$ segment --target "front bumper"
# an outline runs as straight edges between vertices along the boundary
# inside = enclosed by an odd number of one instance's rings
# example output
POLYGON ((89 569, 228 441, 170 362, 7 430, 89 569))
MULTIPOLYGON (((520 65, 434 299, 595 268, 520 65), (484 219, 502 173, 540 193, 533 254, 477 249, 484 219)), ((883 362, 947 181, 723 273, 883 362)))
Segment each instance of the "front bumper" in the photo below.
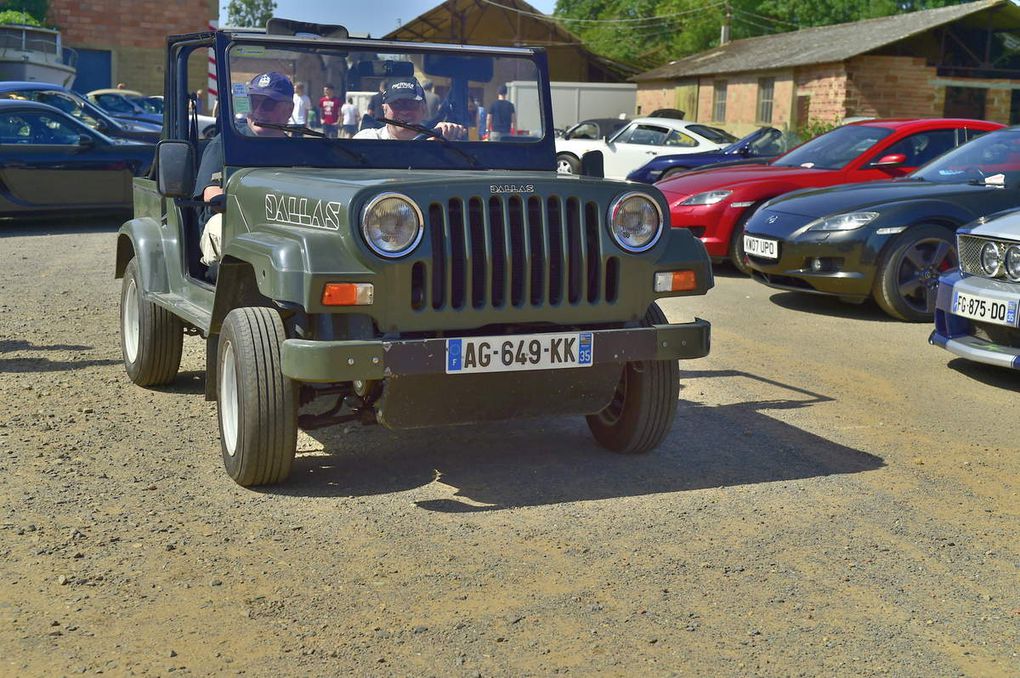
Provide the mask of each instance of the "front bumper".
MULTIPOLYGON (((298 339, 285 339, 282 348, 282 373, 289 378, 300 382, 321 383, 383 379, 391 376, 441 374, 446 372, 446 338, 440 339, 319 341, 298 339)), ((670 360, 699 358, 708 355, 710 348, 710 323, 699 318, 690 323, 657 325, 630 329, 593 330, 593 365, 651 360, 670 360)))
POLYGON ((945 349, 958 356, 979 363, 1020 370, 1020 328, 998 327, 994 330, 997 334, 1009 338, 1009 343, 993 341, 979 323, 952 313, 954 292, 960 292, 1007 301, 1020 301, 1020 285, 991 280, 977 276, 963 277, 958 271, 941 278, 936 300, 935 329, 929 337, 929 343, 945 349))
POLYGON ((692 230, 704 244, 708 255, 715 258, 725 258, 729 256, 730 242, 735 225, 751 206, 746 205, 734 206, 728 201, 706 206, 672 206, 673 196, 666 195, 671 202, 670 221, 672 228, 686 228, 692 230))

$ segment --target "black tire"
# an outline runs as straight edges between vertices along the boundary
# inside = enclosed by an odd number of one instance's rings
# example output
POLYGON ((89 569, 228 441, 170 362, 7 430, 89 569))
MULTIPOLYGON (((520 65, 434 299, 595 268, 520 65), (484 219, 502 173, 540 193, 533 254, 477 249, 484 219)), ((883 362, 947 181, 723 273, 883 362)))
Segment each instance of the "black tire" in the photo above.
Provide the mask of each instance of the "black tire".
POLYGON ((142 386, 166 385, 173 382, 179 372, 183 343, 183 325, 179 318, 166 309, 146 300, 142 294, 143 286, 136 258, 132 259, 125 268, 122 284, 121 298, 120 329, 122 354, 126 372, 133 383, 142 386))
POLYGON ((931 224, 924 224, 908 228, 893 241, 881 258, 876 274, 873 295, 879 306, 889 315, 897 319, 910 322, 931 322, 934 314, 939 275, 944 271, 956 266, 958 260, 953 232, 948 228, 931 224))
POLYGON ((730 241, 729 250, 729 259, 734 268, 739 272, 750 277, 752 271, 745 261, 745 252, 743 244, 743 237, 747 221, 762 203, 756 203, 745 210, 738 221, 734 226, 730 241))
POLYGON ((674 167, 665 171, 662 175, 657 181, 661 181, 672 177, 689 171, 689 168, 685 167, 674 167))
POLYGON ((579 159, 566 153, 556 155, 557 163, 557 172, 568 174, 579 174, 580 170, 580 163, 579 159))
POLYGON ((222 327, 218 347, 217 384, 218 415, 223 462, 227 472, 234 481, 245 487, 283 482, 288 477, 296 450, 297 432, 296 386, 281 373, 281 347, 286 335, 280 315, 273 309, 256 307, 234 309, 227 315, 222 327))
MULTIPOLYGON (((677 406, 677 399, 679 391, 679 366, 677 360, 629 362, 625 364, 612 402, 601 411, 585 418, 595 439, 601 446, 621 454, 638 454, 648 452, 659 444, 671 428, 677 406)), ((645 316, 645 325, 667 323, 666 317, 658 306, 653 302, 645 316)))

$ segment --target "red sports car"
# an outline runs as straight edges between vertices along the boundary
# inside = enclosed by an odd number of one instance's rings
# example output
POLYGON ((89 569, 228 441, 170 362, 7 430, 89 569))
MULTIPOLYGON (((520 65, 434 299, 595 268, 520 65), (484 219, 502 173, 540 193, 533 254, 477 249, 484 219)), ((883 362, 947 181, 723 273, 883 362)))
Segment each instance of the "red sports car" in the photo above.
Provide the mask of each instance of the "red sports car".
POLYGON ((748 273, 743 254, 743 225, 757 207, 767 200, 794 190, 885 179, 903 176, 945 152, 983 133, 1004 127, 999 123, 966 119, 915 119, 911 120, 872 120, 844 125, 805 143, 765 165, 749 165, 694 171, 657 182, 670 204, 671 223, 674 228, 689 228, 700 238, 715 261, 730 259, 739 270, 748 273))

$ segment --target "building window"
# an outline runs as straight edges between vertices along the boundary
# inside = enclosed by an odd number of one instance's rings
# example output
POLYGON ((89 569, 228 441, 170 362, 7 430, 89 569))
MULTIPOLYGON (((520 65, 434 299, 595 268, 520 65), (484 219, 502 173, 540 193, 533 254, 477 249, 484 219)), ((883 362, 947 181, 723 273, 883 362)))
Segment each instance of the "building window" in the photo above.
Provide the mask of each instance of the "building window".
POLYGON ((714 84, 713 109, 713 115, 712 119, 716 121, 725 121, 726 117, 726 107, 727 81, 723 80, 716 80, 714 84))
POLYGON ((770 77, 768 78, 758 78, 758 87, 757 120, 764 123, 771 123, 773 116, 773 105, 775 78, 770 77))

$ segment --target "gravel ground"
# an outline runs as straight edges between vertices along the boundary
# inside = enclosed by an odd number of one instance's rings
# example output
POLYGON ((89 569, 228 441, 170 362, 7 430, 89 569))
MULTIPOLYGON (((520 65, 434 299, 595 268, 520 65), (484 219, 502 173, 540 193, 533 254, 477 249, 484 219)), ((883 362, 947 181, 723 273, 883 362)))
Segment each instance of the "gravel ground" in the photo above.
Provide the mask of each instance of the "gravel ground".
POLYGON ((712 355, 684 364, 678 414, 672 434, 657 451, 638 458, 619 458, 594 446, 582 418, 543 419, 402 433, 376 428, 338 428, 303 436, 290 483, 253 492, 234 485, 221 468, 214 404, 204 401, 203 340, 187 337, 181 375, 174 387, 147 391, 130 384, 121 365, 118 335, 119 282, 112 279, 116 226, 0 226, 0 573, 0 675, 31 676, 85 674, 542 676, 552 674, 748 676, 888 675, 899 676, 1020 676, 1020 447, 1015 432, 1020 375, 966 363, 926 344, 929 326, 889 322, 877 309, 773 291, 723 271, 709 296, 663 306, 673 321, 697 315, 714 322, 712 355))

